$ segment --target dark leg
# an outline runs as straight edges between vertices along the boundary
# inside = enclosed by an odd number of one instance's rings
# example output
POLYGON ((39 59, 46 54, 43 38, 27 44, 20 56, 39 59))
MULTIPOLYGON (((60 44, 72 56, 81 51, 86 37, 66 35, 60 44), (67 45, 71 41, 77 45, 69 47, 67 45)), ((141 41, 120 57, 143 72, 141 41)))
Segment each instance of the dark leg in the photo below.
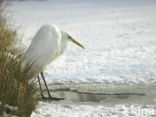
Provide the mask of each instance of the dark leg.
POLYGON ((49 96, 49 99, 56 100, 56 101, 63 100, 66 98, 61 98, 53 97, 51 96, 46 82, 44 77, 43 72, 41 72, 41 76, 43 80, 46 87, 47 92, 49 96))
POLYGON ((39 76, 37 76, 39 84, 39 86, 41 94, 42 100, 44 98, 42 89, 40 81, 39 76))
POLYGON ((46 88, 49 98, 51 98, 51 96, 46 82, 44 77, 43 72, 41 72, 41 76, 43 80, 46 87, 46 88))

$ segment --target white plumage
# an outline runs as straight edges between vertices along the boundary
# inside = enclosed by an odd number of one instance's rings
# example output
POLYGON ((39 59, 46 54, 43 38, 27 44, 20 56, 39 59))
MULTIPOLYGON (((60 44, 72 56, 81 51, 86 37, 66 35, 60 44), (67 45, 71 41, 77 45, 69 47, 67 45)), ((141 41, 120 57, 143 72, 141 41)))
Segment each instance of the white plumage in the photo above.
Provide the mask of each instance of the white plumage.
POLYGON ((22 69, 25 69, 27 65, 28 67, 31 66, 30 71, 31 75, 36 76, 38 77, 39 85, 41 93, 42 98, 44 98, 42 89, 39 77, 40 72, 47 90, 47 92, 49 96, 49 98, 57 100, 61 100, 60 99, 52 97, 49 90, 43 74, 43 71, 47 65, 55 59, 60 55, 63 54, 63 53, 67 46, 67 42, 70 41, 71 41, 83 48, 85 48, 84 47, 70 36, 70 34, 64 31, 58 30, 60 29, 56 27, 58 26, 52 25, 43 25, 37 32, 32 41, 25 54, 22 61, 22 69))
POLYGON ((60 55, 63 54, 63 53, 67 46, 67 42, 70 41, 71 41, 83 48, 84 48, 81 44, 74 40, 70 35, 70 34, 64 31, 60 31, 58 27, 54 25, 43 25, 37 32, 33 39, 24 56, 22 64, 22 68, 24 68, 27 66, 25 65, 30 65, 32 64, 31 70, 32 68, 32 70, 35 74, 36 75, 43 71, 47 65, 55 59, 60 55))

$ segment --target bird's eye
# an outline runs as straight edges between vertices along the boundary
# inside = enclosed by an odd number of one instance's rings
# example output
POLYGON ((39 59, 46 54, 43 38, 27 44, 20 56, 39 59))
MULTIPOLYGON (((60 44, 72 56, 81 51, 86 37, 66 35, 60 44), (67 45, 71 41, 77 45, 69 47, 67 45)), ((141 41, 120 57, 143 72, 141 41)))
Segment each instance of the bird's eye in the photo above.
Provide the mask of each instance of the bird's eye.
POLYGON ((72 37, 70 36, 67 37, 70 39, 72 39, 72 37))

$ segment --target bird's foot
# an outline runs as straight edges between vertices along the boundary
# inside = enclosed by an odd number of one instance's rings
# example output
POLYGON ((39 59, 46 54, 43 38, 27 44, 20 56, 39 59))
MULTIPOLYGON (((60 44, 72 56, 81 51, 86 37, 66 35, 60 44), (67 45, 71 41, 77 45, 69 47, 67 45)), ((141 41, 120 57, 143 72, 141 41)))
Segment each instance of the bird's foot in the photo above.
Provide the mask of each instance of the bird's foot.
POLYGON ((42 95, 41 96, 42 100, 46 100, 57 101, 64 100, 65 98, 51 97, 53 96, 46 97, 42 95))
POLYGON ((66 98, 61 98, 49 96, 49 100, 56 101, 64 100, 66 98))

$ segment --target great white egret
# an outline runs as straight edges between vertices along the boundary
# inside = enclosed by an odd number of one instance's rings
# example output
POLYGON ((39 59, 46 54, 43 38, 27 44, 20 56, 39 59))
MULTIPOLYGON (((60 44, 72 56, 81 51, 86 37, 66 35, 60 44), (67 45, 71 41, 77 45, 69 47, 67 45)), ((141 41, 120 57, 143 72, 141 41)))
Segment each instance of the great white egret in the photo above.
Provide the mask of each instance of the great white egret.
POLYGON ((30 45, 27 50, 23 58, 22 64, 22 68, 24 68, 28 65, 31 65, 31 71, 33 71, 33 74, 38 77, 39 84, 41 92, 41 96, 43 97, 42 89, 41 87, 40 80, 38 75, 41 73, 41 77, 42 77, 46 87, 49 97, 49 98, 53 98, 51 96, 48 88, 43 74, 43 70, 44 70, 46 66, 54 60, 64 52, 67 46, 67 43, 70 41, 76 44, 82 48, 84 49, 84 45, 83 47, 80 43, 73 39, 73 37, 68 33, 66 31, 60 30, 59 29, 56 25, 43 25, 37 32, 35 36, 33 38, 30 45))

